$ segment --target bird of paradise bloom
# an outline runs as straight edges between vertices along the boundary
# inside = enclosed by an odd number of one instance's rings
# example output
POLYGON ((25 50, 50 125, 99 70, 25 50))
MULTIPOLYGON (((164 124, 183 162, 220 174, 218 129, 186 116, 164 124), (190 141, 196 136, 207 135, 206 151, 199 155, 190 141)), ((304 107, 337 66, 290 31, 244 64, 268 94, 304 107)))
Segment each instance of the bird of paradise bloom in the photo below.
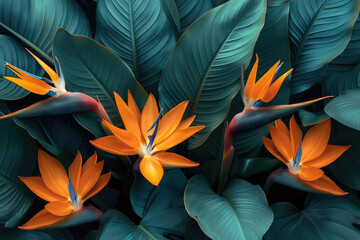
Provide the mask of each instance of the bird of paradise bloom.
POLYGON ((82 167, 82 158, 79 152, 68 170, 68 174, 60 162, 43 151, 39 149, 38 156, 38 161, 41 177, 19 177, 27 186, 34 193, 49 203, 45 205, 45 208, 38 213, 26 223, 18 228, 27 230, 43 228, 51 226, 65 221, 72 216, 80 212, 85 201, 93 196, 106 186, 110 179, 111 173, 101 174, 104 163, 103 161, 97 162, 97 155, 95 154, 88 159, 82 167))
POLYGON ((302 132, 296 122, 294 116, 291 117, 289 130, 281 119, 275 121, 275 126, 269 124, 271 139, 263 136, 264 145, 270 153, 285 164, 287 165, 289 173, 302 183, 311 188, 325 193, 337 195, 343 195, 348 194, 341 189, 328 177, 324 173, 320 168, 327 166, 334 161, 347 150, 351 146, 338 146, 328 144, 331 128, 331 120, 328 119, 312 127, 303 138, 302 136, 302 132))
POLYGON ((35 59, 47 73, 50 76, 51 80, 47 79, 43 77, 36 76, 32 74, 18 68, 8 63, 4 65, 19 77, 18 78, 14 77, 4 76, 4 78, 10 81, 31 92, 41 95, 45 95, 56 96, 67 92, 65 88, 65 83, 62 72, 61 67, 56 57, 55 58, 58 67, 58 71, 59 75, 39 58, 27 49, 26 49, 35 59))
POLYGON ((282 65, 279 61, 274 64, 257 82, 256 79, 257 72, 259 59, 256 53, 256 60, 251 70, 245 87, 244 84, 243 75, 242 78, 241 94, 244 105, 244 110, 252 109, 256 109, 264 103, 269 102, 275 97, 287 76, 291 73, 293 69, 289 70, 281 76, 275 81, 275 79, 282 65))
POLYGON ((128 90, 128 103, 127 105, 118 94, 114 92, 117 107, 123 122, 126 130, 118 128, 105 120, 102 121, 103 126, 111 131, 115 135, 104 137, 91 141, 94 146, 102 150, 113 154, 122 155, 138 155, 141 160, 139 165, 141 174, 151 183, 157 186, 161 180, 164 172, 163 167, 169 168, 178 167, 195 167, 200 164, 191 161, 183 156, 165 151, 182 142, 206 126, 190 126, 196 116, 193 116, 181 121, 189 101, 184 101, 172 109, 161 118, 155 98, 151 93, 141 113, 130 92, 128 90))

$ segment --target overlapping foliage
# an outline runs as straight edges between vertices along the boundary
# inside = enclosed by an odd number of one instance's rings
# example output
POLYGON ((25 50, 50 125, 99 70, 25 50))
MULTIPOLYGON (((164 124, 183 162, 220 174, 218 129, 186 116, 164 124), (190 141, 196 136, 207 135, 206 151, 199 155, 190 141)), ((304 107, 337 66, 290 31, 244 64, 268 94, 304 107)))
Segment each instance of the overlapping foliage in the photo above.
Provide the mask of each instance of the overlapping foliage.
MULTIPOLYGON (((0 67, 0 224, 0 239, 200 239, 360 239, 360 201, 358 195, 360 188, 359 140, 360 120, 360 65, 360 0, 87 0, 0 0, 0 60, 8 65, 0 67), (79 151, 84 159, 90 159, 96 150, 99 161, 104 160, 103 174, 111 172, 110 183, 97 194, 67 213, 64 221, 46 225, 47 229, 25 230, 16 228, 29 221, 46 203, 29 190, 18 177, 32 177, 44 174, 42 161, 37 160, 38 149, 53 155, 68 171, 69 181, 61 179, 68 184, 69 206, 81 202, 71 170, 77 169, 80 175, 90 179, 90 172, 86 174, 74 166, 73 160, 79 151), (52 90, 43 96, 29 92, 31 81, 45 81, 52 90), (33 53, 54 71, 41 67, 28 51, 33 53), (57 85, 55 78, 65 84, 63 93, 53 92, 57 85), (155 149, 165 140, 172 141, 171 149, 155 149), (302 172, 306 161, 312 162, 310 173, 302 172), (30 84, 17 86, 15 76, 30 84), (180 133, 186 133, 189 138, 180 144, 180 133), (321 167, 313 160, 321 156, 321 167), (167 169, 170 167, 194 167, 183 169, 167 169), (325 193, 344 195, 348 196, 329 196, 325 193), (284 162, 289 170, 284 169, 280 161, 284 162), (266 126, 276 120, 275 126, 266 126), (342 149, 337 152, 326 150, 342 149)), ((87 191, 100 188, 93 179, 93 186, 85 186, 87 191)), ((93 170, 99 178, 103 162, 93 170)), ((58 194, 47 185, 51 194, 58 194)))

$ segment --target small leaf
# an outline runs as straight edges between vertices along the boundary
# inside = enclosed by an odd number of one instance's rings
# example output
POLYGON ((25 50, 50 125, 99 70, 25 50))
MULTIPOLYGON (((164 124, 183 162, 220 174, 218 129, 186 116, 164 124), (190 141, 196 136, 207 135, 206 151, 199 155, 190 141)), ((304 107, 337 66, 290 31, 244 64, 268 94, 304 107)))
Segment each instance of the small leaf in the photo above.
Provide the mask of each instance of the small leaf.
POLYGON ((300 118, 303 126, 309 126, 317 124, 329 118, 329 117, 324 111, 316 112, 311 112, 304 109, 300 109, 298 112, 300 118))

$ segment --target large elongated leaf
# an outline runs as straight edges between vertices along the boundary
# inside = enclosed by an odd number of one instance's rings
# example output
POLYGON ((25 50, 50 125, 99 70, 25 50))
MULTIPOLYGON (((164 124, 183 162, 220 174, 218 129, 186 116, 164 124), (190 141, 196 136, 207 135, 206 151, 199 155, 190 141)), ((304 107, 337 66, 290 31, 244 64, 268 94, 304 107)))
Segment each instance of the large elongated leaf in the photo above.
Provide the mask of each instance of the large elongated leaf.
POLYGON ((269 9, 276 8, 281 6, 287 4, 293 0, 268 0, 267 7, 269 9))
POLYGON ((206 235, 213 239, 231 240, 234 239, 261 239, 270 226, 273 220, 273 214, 267 203, 265 195, 259 186, 255 186, 243 180, 234 180, 230 181, 224 191, 219 195, 213 192, 209 184, 204 177, 200 175, 196 175, 190 179, 184 195, 185 206, 188 212, 199 224, 206 235))
MULTIPOLYGON (((29 137, 25 131, 16 126, 12 119, 5 119, 0 121, 0 145, 2 146, 0 149, 0 223, 5 223, 5 227, 16 227, 18 223, 22 218, 31 205, 33 200, 33 196, 21 182, 17 176, 28 176, 32 174, 36 165, 37 153, 37 146, 33 140, 29 137)), ((6 110, 2 104, 0 110, 2 111, 6 110)))
POLYGON ((189 218, 184 208, 182 198, 180 194, 167 188, 157 187, 153 193, 153 200, 150 202, 145 210, 144 216, 139 224, 139 225, 134 224, 128 217, 119 211, 114 210, 110 210, 106 212, 101 222, 98 236, 99 240, 115 239, 118 240, 128 239, 157 240, 167 240, 166 236, 173 234, 177 236, 184 236, 187 222, 189 218))
MULTIPOLYGON (((345 90, 349 90, 360 87, 360 64, 358 64, 353 70, 346 72, 332 72, 327 76, 325 78, 321 86, 323 95, 328 95, 337 96, 344 92, 345 90)), ((341 68, 336 68, 339 69, 343 69, 341 68)))
POLYGON ((327 70, 326 75, 330 75, 334 72, 347 72, 353 69, 359 64, 360 64, 360 18, 358 18, 353 27, 350 41, 349 42, 344 51, 329 64, 327 70))
POLYGON ((250 1, 246 0, 232 0, 206 13, 186 30, 179 41, 164 68, 161 81, 159 85, 159 102, 165 113, 184 100, 189 100, 189 104, 184 116, 196 115, 194 125, 206 125, 205 129, 194 135, 190 140, 190 147, 195 147, 201 144, 209 135, 225 118, 231 100, 237 92, 240 86, 241 66, 246 67, 250 61, 258 35, 264 23, 266 4, 263 0, 250 1))
MULTIPOLYGON (((146 94, 144 90, 136 81, 131 71, 125 63, 113 52, 89 38, 85 37, 72 35, 63 29, 59 29, 54 37, 53 46, 53 53, 58 58, 61 65, 66 82, 66 90, 84 93, 95 99, 98 97, 113 123, 117 125, 121 125, 121 120, 115 102, 113 92, 117 92, 123 99, 127 99, 127 94, 128 90, 138 99, 146 98, 146 94)), ((89 126, 89 121, 92 126, 100 128, 100 130, 89 129, 94 132, 101 132, 101 127, 98 118, 86 117, 88 118, 77 118, 85 127, 89 126)))
POLYGON ((360 231, 355 225, 360 224, 360 207, 351 200, 344 197, 339 197, 319 195, 310 195, 306 200, 304 209, 300 210, 290 203, 277 203, 271 206, 275 215, 275 220, 271 227, 265 236, 265 240, 282 240, 293 239, 291 240, 314 239, 338 240, 340 239, 360 239, 360 231))
POLYGON ((208 11, 212 8, 212 1, 210 0, 175 0, 178 10, 180 18, 180 31, 183 32, 198 18, 203 14, 208 11))
POLYGON ((94 152, 94 147, 88 141, 94 138, 92 134, 88 132, 83 128, 74 120, 72 115, 58 115, 56 116, 45 116, 36 118, 32 118, 14 119, 17 124, 27 130, 31 136, 39 141, 41 145, 54 154, 59 155, 63 149, 71 149, 75 155, 79 150, 85 160, 94 152))
POLYGON ((302 1, 291 1, 290 6, 289 33, 292 65, 294 69, 292 77, 292 93, 295 94, 306 90, 313 86, 321 76, 325 70, 328 63, 337 56, 344 50, 350 39, 352 28, 358 16, 360 5, 360 0, 304 0, 302 1))
POLYGON ((4 35, 0 35, 0 63, 0 99, 12 100, 16 99, 21 98, 28 94, 29 92, 8 80, 4 79, 3 76, 10 76, 17 77, 14 73, 7 68, 5 68, 4 62, 8 62, 22 69, 26 69, 26 71, 39 75, 43 73, 38 66, 37 68, 36 62, 28 52, 14 39, 8 36, 4 35))
POLYGON ((120 56, 129 66, 134 72, 136 78, 147 91, 156 92, 161 73, 162 68, 176 43, 178 30, 171 24, 172 19, 168 15, 169 10, 166 6, 162 4, 162 0, 110 0, 108 1, 99 1, 97 8, 97 27, 95 39, 107 46, 120 56))
POLYGON ((325 107, 325 112, 330 116, 341 123, 347 126, 355 129, 360 131, 360 108, 359 104, 360 98, 360 88, 350 90, 330 101, 325 107))
POLYGON ((44 58, 51 62, 53 60, 46 55, 51 55, 51 45, 52 39, 58 27, 65 27, 69 32, 77 34, 90 36, 90 27, 87 19, 84 13, 76 1, 68 0, 13 0, 15 1, 0 0, 0 28, 3 27, 10 31, 14 36, 28 45, 34 50, 39 52, 44 58))

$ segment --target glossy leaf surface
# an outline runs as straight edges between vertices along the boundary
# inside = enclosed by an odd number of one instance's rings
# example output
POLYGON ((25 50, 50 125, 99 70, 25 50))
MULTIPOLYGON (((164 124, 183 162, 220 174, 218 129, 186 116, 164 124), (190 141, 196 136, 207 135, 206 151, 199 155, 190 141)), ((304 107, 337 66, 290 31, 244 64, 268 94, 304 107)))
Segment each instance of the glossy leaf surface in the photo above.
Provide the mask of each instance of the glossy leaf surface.
POLYGON ((232 0, 206 13, 186 30, 179 41, 164 68, 161 81, 159 85, 159 98, 160 106, 167 112, 185 99, 190 101, 185 113, 186 117, 196 114, 194 125, 205 125, 206 128, 191 137, 189 147, 193 148, 200 145, 209 135, 225 118, 231 100, 237 92, 240 86, 241 66, 247 66, 251 58, 256 40, 264 22, 266 3, 262 0, 251 1, 243 0, 232 0))
POLYGON ((234 180, 230 181, 224 191, 219 195, 214 192, 204 177, 200 175, 196 175, 190 179, 184 195, 185 206, 189 214, 196 220, 203 231, 206 235, 213 239, 261 239, 273 221, 273 214, 267 203, 265 195, 260 187, 251 184, 243 180, 234 180))

